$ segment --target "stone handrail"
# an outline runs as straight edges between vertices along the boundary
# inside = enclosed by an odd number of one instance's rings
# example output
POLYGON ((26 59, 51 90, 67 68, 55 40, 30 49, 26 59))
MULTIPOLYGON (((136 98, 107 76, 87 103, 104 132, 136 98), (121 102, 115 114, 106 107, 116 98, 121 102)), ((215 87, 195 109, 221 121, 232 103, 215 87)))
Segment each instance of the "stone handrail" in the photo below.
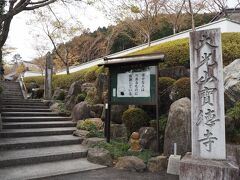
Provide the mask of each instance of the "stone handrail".
POLYGON ((24 99, 27 99, 27 89, 25 84, 24 81, 22 74, 19 76, 19 82, 22 92, 22 93, 24 97, 24 99))

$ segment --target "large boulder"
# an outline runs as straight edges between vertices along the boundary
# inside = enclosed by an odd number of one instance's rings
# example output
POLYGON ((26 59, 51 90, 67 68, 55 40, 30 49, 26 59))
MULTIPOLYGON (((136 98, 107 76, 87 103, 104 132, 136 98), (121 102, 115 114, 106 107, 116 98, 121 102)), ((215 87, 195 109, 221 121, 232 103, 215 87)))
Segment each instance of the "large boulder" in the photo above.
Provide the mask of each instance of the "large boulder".
POLYGON ((64 100, 65 99, 65 95, 66 93, 62 88, 61 90, 58 86, 54 91, 52 98, 54 100, 64 100))
POLYGON ((102 143, 105 142, 105 138, 92 137, 92 138, 83 139, 85 140, 82 142, 82 145, 89 146, 87 147, 92 147, 102 143))
POLYGON ((104 93, 105 92, 108 90, 108 76, 106 74, 100 73, 102 74, 99 74, 97 78, 95 83, 96 91, 96 102, 99 103, 104 103, 104 98, 105 100, 104 93))
POLYGON ((128 140, 127 131, 127 129, 125 125, 123 124, 111 124, 110 128, 111 128, 110 132, 111 136, 111 139, 117 140, 126 141, 128 140))
POLYGON ((171 105, 169 113, 168 120, 165 131, 164 144, 164 155, 167 156, 174 153, 173 148, 173 144, 177 142, 177 152, 178 154, 183 156, 186 152, 190 152, 191 150, 191 104, 190 99, 186 98, 183 98, 176 101, 171 105))
MULTIPOLYGON (((122 118, 123 112, 127 110, 128 108, 128 106, 122 105, 112 105, 111 108, 111 121, 118 124, 122 124, 122 118)), ((103 109, 102 117, 101 117, 104 121, 105 119, 105 109, 103 109)))
POLYGON ((73 135, 84 139, 87 138, 90 132, 85 130, 80 130, 78 129, 74 131, 73 134, 73 135))
POLYGON ((102 112, 103 112, 104 104, 94 104, 90 107, 91 111, 91 116, 95 118, 101 118, 102 112))
POLYGON ((226 105, 228 108, 232 106, 237 102, 240 101, 240 75, 239 71, 240 67, 240 59, 237 59, 230 64, 224 68, 224 79, 225 93, 225 97, 226 105))
POLYGON ((145 149, 149 149, 153 142, 156 140, 157 134, 156 130, 152 127, 142 127, 142 129, 141 127, 139 131, 140 137, 140 143, 141 147, 145 149))
POLYGON ((87 160, 93 163, 107 166, 112 166, 113 164, 113 160, 109 151, 105 149, 101 148, 90 148, 88 151, 87 160))
POLYGON ((94 83, 85 83, 81 85, 81 92, 87 94, 88 92, 93 90, 95 86, 94 83))
POLYGON ((73 121, 83 120, 89 118, 91 118, 90 111, 90 106, 85 102, 81 102, 77 104, 76 104, 73 109, 72 114, 73 121))
POLYGON ((51 104, 50 108, 53 112, 57 112, 59 115, 66 116, 70 116, 71 114, 71 112, 67 110, 64 104, 64 103, 59 102, 55 102, 51 104))
POLYGON ((147 169, 151 172, 160 172, 166 169, 167 167, 167 157, 165 156, 156 156, 158 157, 153 157, 149 159, 147 165, 147 169))
POLYGON ((146 166, 143 160, 135 156, 124 156, 126 157, 122 157, 118 158, 118 161, 115 167, 115 168, 120 169, 122 169, 132 171, 143 172, 146 168, 146 166))
POLYGON ((79 93, 80 95, 81 91, 81 86, 82 82, 81 81, 77 81, 73 83, 72 83, 70 87, 67 95, 65 99, 65 103, 68 110, 72 110, 77 103, 77 97, 79 93))

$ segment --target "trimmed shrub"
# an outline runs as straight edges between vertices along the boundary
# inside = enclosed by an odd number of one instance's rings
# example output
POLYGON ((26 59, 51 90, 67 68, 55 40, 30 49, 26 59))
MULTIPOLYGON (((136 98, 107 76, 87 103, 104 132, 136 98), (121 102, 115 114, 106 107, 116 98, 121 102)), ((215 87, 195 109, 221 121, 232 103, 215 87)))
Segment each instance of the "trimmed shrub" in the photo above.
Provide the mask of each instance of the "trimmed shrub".
POLYGON ((169 97, 169 95, 171 91, 173 84, 177 81, 169 77, 160 77, 159 80, 159 88, 160 104, 160 110, 161 114, 162 114, 166 113, 169 109, 170 106, 172 102, 169 97))
POLYGON ((225 121, 226 123, 226 138, 228 143, 231 143, 240 144, 240 102, 237 102, 234 107, 227 110, 225 121))
POLYGON ((182 78, 181 78, 174 83, 172 89, 170 96, 170 98, 174 101, 175 101, 181 98, 186 97, 190 98, 191 94, 190 83, 190 78, 186 77, 182 78))
MULTIPOLYGON (((53 89, 57 88, 58 87, 61 89, 69 89, 69 88, 73 82, 78 81, 82 81, 82 83, 87 82, 85 81, 90 82, 96 80, 97 74, 103 71, 105 71, 105 68, 95 66, 87 69, 86 69, 67 75, 54 75, 52 85, 53 83, 53 89)), ((28 84, 32 82, 36 82, 39 86, 44 85, 44 77, 42 76, 38 76, 36 77, 28 77, 24 78, 25 84, 28 84)))
POLYGON ((63 91, 61 91, 59 95, 56 99, 57 100, 63 101, 65 99, 66 93, 63 91))
MULTIPOLYGON (((146 48, 130 54, 131 55, 143 54, 150 53, 159 52, 164 54, 165 56, 165 61, 166 62, 162 63, 162 67, 183 66, 188 65, 189 63, 189 39, 187 38, 183 38, 185 39, 181 39, 168 42, 164 43, 154 46, 146 48)), ((240 33, 222 33, 222 43, 223 57, 223 61, 224 65, 227 65, 232 62, 236 59, 240 57, 240 33)))
POLYGON ((149 121, 149 117, 143 109, 139 108, 130 108, 124 112, 122 118, 124 124, 126 125, 129 135, 133 132, 137 131, 142 127, 147 125, 149 121))
POLYGON ((85 130, 89 131, 89 134, 87 136, 88 138, 93 137, 100 137, 100 138, 104 137, 104 134, 102 130, 100 130, 101 128, 96 125, 93 121, 87 119, 84 121, 79 121, 77 125, 77 129, 85 130))
POLYGON ((234 124, 236 128, 240 130, 240 102, 236 103, 234 107, 229 109, 228 111, 227 109, 227 116, 233 119, 234 124))
POLYGON ((78 94, 77 99, 77 103, 79 103, 85 100, 86 96, 86 94, 82 93, 80 94, 78 94))

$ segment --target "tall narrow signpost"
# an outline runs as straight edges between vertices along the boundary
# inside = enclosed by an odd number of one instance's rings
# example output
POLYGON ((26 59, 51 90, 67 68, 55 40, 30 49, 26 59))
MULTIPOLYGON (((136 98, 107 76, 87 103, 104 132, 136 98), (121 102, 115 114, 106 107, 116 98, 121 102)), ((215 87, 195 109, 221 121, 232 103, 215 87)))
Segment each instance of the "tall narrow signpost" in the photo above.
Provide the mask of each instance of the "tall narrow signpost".
POLYGON ((105 128, 105 134, 108 143, 110 140, 110 129, 111 109, 111 105, 156 105, 157 134, 158 148, 159 148, 159 110, 158 83, 158 65, 160 61, 163 61, 164 55, 160 54, 146 54, 148 55, 130 56, 121 57, 113 58, 105 58, 105 61, 102 65, 109 68, 109 75, 108 102, 105 106, 106 111, 105 128))
POLYGON ((46 61, 45 76, 44 91, 44 98, 47 100, 51 99, 52 89, 52 80, 53 64, 51 54, 49 51, 46 56, 46 61))
POLYGON ((190 54, 191 76, 191 107, 192 141, 192 155, 186 155, 182 160, 180 164, 180 179, 183 180, 206 179, 211 180, 217 179, 226 180, 224 179, 232 180, 235 178, 234 173, 236 176, 238 169, 230 162, 226 163, 225 123, 224 104, 223 66, 222 59, 221 36, 220 29, 212 29, 210 30, 204 30, 190 33, 190 54))

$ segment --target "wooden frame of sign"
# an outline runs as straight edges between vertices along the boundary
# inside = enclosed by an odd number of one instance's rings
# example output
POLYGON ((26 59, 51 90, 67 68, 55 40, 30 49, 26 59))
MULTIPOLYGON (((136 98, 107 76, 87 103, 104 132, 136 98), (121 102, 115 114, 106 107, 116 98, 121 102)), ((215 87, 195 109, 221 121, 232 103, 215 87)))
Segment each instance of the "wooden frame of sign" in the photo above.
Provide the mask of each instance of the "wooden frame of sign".
POLYGON ((110 142, 110 129, 111 109, 111 105, 155 105, 156 107, 157 133, 158 151, 160 151, 159 136, 159 98, 158 94, 159 70, 159 62, 163 62, 164 56, 165 55, 157 53, 159 54, 146 54, 142 55, 126 56, 111 58, 104 58, 104 63, 98 65, 103 66, 109 68, 108 87, 108 101, 105 105, 106 114, 105 119, 105 129, 104 131, 107 142, 110 142))

